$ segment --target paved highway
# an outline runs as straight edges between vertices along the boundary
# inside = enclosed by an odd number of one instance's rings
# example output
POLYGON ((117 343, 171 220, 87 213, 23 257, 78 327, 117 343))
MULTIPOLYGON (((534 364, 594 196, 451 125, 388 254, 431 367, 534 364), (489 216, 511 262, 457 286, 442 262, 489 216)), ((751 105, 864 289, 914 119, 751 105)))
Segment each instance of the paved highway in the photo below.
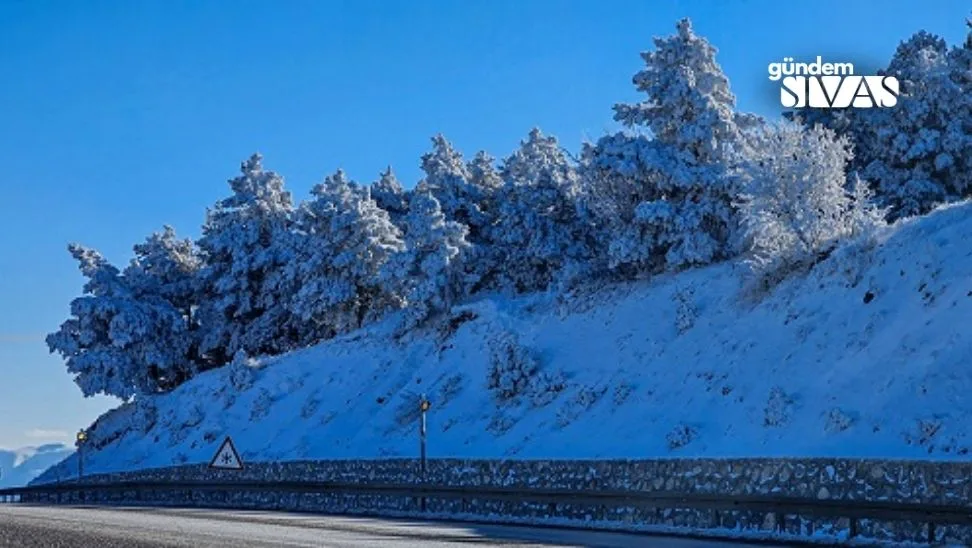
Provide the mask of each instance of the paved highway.
POLYGON ((747 546, 742 544, 660 537, 541 528, 344 517, 267 512, 188 509, 59 507, 0 504, 0 547, 37 548, 100 547, 104 548, 217 547, 247 548, 254 547, 408 547, 531 546, 635 547, 644 548, 699 548, 711 546, 747 546))

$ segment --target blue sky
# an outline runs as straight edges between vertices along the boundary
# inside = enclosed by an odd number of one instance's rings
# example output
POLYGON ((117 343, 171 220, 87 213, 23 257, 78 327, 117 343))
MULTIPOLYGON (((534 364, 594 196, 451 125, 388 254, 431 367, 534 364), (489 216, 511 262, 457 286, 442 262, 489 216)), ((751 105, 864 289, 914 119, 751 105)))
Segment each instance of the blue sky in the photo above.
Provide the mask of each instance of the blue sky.
POLYGON ((676 19, 690 15, 697 31, 715 44, 742 109, 775 116, 779 89, 767 80, 766 66, 787 56, 853 61, 859 70, 884 65, 900 40, 922 28, 942 35, 951 45, 964 40, 968 1, 819 1, 794 4, 755 0, 682 2, 533 0, 449 1, 105 1, 6 0, 0 4, 0 149, 3 159, 0 213, 0 447, 14 447, 70 437, 115 401, 104 398, 83 399, 58 358, 48 354, 42 337, 67 317, 69 301, 79 293, 82 279, 64 247, 71 240, 95 247, 118 264, 127 263, 132 245, 163 224, 173 224, 181 234, 197 237, 206 207, 227 194, 226 181, 250 152, 260 150, 298 198, 338 166, 360 181, 371 181, 390 163, 408 187, 417 181, 419 156, 429 147, 429 137, 441 131, 468 155, 482 148, 501 158, 512 151, 533 125, 558 136, 569 149, 612 129, 611 104, 639 98, 629 82, 653 36, 672 34, 676 19))

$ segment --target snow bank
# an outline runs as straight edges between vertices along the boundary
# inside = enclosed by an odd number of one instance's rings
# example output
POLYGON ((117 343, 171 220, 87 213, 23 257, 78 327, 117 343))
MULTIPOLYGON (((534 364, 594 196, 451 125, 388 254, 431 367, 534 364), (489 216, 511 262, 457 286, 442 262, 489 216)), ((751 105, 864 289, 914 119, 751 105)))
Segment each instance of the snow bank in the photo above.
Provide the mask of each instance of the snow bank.
POLYGON ((231 435, 246 461, 414 456, 418 453, 417 406, 422 393, 434 403, 428 418, 429 456, 465 458, 849 457, 965 460, 972 445, 970 342, 966 321, 972 310, 972 204, 959 204, 889 228, 876 248, 845 249, 817 265, 808 275, 787 281, 765 296, 744 291, 745 267, 731 263, 570 296, 536 295, 516 299, 488 298, 454 310, 451 317, 404 339, 393 339, 388 322, 298 352, 207 372, 169 394, 122 406, 97 421, 84 469, 105 472, 208 461, 225 435, 231 435))

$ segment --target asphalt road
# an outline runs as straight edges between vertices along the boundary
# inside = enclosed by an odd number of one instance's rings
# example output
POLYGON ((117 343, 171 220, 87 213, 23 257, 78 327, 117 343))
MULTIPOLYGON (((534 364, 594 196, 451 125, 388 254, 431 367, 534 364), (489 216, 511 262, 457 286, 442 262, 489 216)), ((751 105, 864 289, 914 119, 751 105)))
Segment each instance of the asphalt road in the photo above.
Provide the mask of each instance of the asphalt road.
POLYGON ((189 509, 58 507, 11 504, 0 504, 0 547, 37 548, 99 547, 104 548, 209 547, 405 547, 536 546, 630 547, 649 548, 698 548, 714 546, 747 546, 736 543, 543 528, 344 517, 268 512, 189 509))

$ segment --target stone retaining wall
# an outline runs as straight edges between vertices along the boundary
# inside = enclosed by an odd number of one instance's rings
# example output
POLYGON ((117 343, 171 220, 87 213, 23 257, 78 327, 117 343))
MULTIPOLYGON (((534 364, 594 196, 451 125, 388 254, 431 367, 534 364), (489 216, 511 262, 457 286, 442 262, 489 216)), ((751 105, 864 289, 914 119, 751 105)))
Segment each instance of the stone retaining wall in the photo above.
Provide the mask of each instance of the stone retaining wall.
MULTIPOLYGON (((787 496, 824 499, 890 501, 969 506, 972 513, 972 463, 947 463, 830 459, 763 459, 535 461, 434 459, 428 461, 427 481, 435 485, 624 490, 751 495, 783 494, 787 496)), ((640 529, 653 526, 739 529, 755 531, 779 528, 781 516, 752 512, 724 512, 638 508, 607 508, 508 501, 428 499, 427 513, 483 517, 568 521, 575 524, 640 529)), ((231 480, 333 481, 365 483, 420 483, 420 466, 415 459, 302 461, 248 464, 243 471, 210 470, 205 464, 86 477, 85 482, 109 483, 121 480, 231 480)), ((160 493, 153 495, 152 504, 229 506, 343 513, 375 513, 393 515, 421 515, 417 499, 374 495, 258 493, 196 493, 192 494, 160 493)), ((876 540, 920 540, 927 537, 925 524, 862 522, 858 534, 876 540)), ((846 535, 848 520, 790 519, 782 521, 782 529, 791 535, 846 535)), ((972 531, 963 527, 939 527, 938 538, 972 545, 972 531)), ((101 503, 138 503, 132 494, 102 495, 101 503)), ((66 497, 60 502, 74 502, 66 497)))

